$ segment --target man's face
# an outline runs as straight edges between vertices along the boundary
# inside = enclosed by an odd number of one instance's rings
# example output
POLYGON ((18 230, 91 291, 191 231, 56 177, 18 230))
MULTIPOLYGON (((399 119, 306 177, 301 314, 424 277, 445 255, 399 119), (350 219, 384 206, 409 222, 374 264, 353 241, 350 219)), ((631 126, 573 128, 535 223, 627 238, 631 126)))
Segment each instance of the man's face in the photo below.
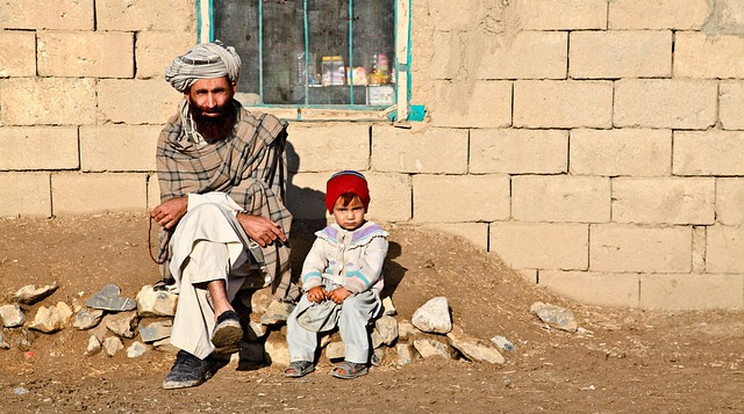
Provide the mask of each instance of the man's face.
POLYGON ((190 105, 190 109, 197 122, 201 121, 219 121, 226 113, 227 104, 231 101, 235 93, 235 84, 228 81, 227 77, 219 77, 221 78, 201 79, 195 82, 184 95, 190 105))

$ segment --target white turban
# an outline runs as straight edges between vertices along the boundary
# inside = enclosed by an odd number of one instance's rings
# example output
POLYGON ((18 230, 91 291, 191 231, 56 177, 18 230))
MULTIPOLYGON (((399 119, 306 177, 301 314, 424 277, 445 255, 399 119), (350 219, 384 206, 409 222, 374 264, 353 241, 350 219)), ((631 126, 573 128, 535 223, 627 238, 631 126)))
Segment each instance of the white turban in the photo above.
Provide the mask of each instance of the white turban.
POLYGON ((184 92, 198 80, 216 78, 227 76, 231 82, 237 82, 241 69, 241 60, 234 47, 225 45, 216 39, 214 43, 198 44, 185 54, 174 59, 170 67, 165 69, 165 78, 178 92, 184 92))

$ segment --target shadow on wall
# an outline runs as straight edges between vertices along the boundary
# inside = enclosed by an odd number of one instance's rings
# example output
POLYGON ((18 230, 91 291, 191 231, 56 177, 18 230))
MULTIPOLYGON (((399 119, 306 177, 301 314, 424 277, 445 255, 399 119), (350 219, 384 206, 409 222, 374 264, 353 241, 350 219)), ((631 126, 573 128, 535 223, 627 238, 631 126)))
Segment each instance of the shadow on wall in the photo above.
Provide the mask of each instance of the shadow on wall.
MULTIPOLYGON (((301 274, 303 262, 315 239, 314 233, 327 225, 326 218, 325 193, 314 189, 297 187, 293 184, 293 179, 299 169, 300 158, 289 141, 287 145, 288 175, 287 185, 288 203, 290 210, 295 217, 303 217, 303 219, 294 218, 290 235, 292 275, 294 280, 298 281, 301 274), (303 209, 300 214, 299 209, 303 209)), ((383 270, 385 281, 385 287, 382 293, 382 297, 392 295, 403 278, 407 269, 392 260, 401 255, 401 245, 391 240, 383 270)))

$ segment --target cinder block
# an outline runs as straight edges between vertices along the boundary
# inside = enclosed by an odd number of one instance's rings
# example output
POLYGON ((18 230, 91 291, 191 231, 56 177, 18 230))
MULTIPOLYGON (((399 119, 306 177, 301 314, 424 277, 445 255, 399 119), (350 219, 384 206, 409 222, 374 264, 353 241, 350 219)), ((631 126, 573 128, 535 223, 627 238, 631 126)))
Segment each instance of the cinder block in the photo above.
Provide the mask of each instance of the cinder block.
POLYGON ((716 216, 719 223, 726 225, 744 225, 744 178, 717 178, 716 205, 716 216))
POLYGON ((570 61, 569 75, 573 78, 607 78, 666 77, 671 76, 672 64, 672 31, 587 31, 585 32, 572 32, 570 40, 570 61))
POLYGON ((519 13, 517 16, 524 30, 570 30, 593 29, 607 29, 607 2, 603 0, 521 0, 515 4, 519 13))
POLYGON ((544 270, 539 272, 539 285, 565 298, 591 305, 617 307, 637 307, 639 303, 639 288, 640 276, 635 273, 606 273, 584 272, 568 272, 544 270))
POLYGON ((461 79, 465 78, 468 70, 468 66, 475 62, 479 63, 478 59, 483 55, 475 55, 471 58, 463 58, 463 55, 467 55, 477 48, 471 43, 475 37, 472 33, 468 32, 452 31, 438 31, 433 33, 431 50, 430 63, 423 69, 434 79, 461 79))
POLYGON ((193 46, 197 41, 194 35, 188 32, 162 32, 144 31, 138 33, 135 46, 136 78, 162 78, 165 68, 169 66, 174 58, 183 54, 193 46))
MULTIPOLYGON (((36 38, 34 32, 20 31, 4 31, 0 30, 0 78, 9 77, 13 77, 36 76, 36 38)), ((2 14, 2 5, 0 5, 0 17, 2 14)))
POLYGON ((500 222, 491 223, 490 232, 490 251, 499 255, 510 266, 521 269, 529 268, 575 270, 586 270, 588 266, 588 249, 589 238, 588 224, 565 224, 561 223, 551 224, 500 222))
POLYGON ((643 0, 614 0, 609 2, 608 23, 609 29, 639 29, 662 30, 666 29, 681 30, 699 30, 709 17, 710 11, 708 0, 686 0, 682 2, 678 0, 657 0, 653 1, 643 0))
MULTIPOLYGON (((474 35, 486 38, 482 48, 476 52, 480 59, 480 65, 474 68, 467 68, 470 73, 476 71, 478 77, 482 79, 565 79, 567 71, 567 45, 568 37, 565 32, 546 32, 526 31, 520 32, 513 38, 507 35, 489 36, 480 31, 474 31, 474 35)), ((458 61, 460 56, 455 55, 451 58, 458 61)))
POLYGON ((707 228, 707 271, 711 273, 744 273, 744 231, 744 227, 738 226, 712 226, 707 228))
POLYGON ((642 227, 630 225, 608 224, 591 225, 590 232, 590 270, 601 272, 649 272, 672 273, 689 272, 691 268, 692 227, 688 226, 662 227, 642 227))
POLYGON ((146 191, 147 174, 100 174, 60 173, 52 175, 52 189, 53 211, 54 215, 90 214, 108 211, 147 211, 146 191))
POLYGON ((715 220, 715 180, 706 178, 617 178, 612 181, 612 222, 627 223, 682 224, 712 225, 715 220))
POLYGON ((50 184, 50 176, 48 173, 14 172, 0 172, 0 188, 2 188, 2 197, 0 197, 0 216, 5 217, 50 217, 52 213, 51 207, 50 184))
POLYGON ((636 129, 615 129, 609 130, 577 129, 570 132, 570 173, 576 175, 633 176, 658 176, 669 175, 671 170, 672 142, 672 133, 668 130, 636 129))
POLYGON ((134 76, 133 33, 117 32, 70 32, 42 31, 38 33, 37 50, 39 75, 44 76, 73 77, 83 77, 130 78, 134 76))
POLYGON ((740 110, 744 107, 744 81, 721 81, 719 87, 719 117, 722 129, 729 129, 740 130, 744 129, 744 111, 740 110))
POLYGON ((425 226, 438 231, 455 235, 463 238, 471 243, 475 246, 485 251, 488 247, 488 237, 489 223, 430 223, 425 226))
POLYGON ((47 1, 40 4, 39 0, 11 0, 0 2, 0 28, 42 30, 43 29, 79 30, 94 30, 94 0, 69 0, 47 1))
POLYGON ((0 129, 0 146, 3 150, 3 155, 0 159, 0 170, 42 170, 65 169, 75 169, 79 167, 78 150, 78 133, 76 128, 72 127, 6 127, 0 129))
POLYGON ((714 175, 723 176, 744 175, 744 144, 744 131, 732 131, 711 130, 702 132, 682 131, 674 132, 673 143, 673 174, 678 175, 714 175))
POLYGON ((331 174, 327 173, 299 173, 295 174, 290 174, 290 179, 287 186, 287 205, 295 220, 321 220, 325 218, 327 213, 325 205, 325 198, 326 182, 331 174))
POLYGON ((432 126, 441 126, 479 128, 497 128, 511 125, 512 91, 512 83, 507 81, 471 81, 465 82, 435 81, 434 86, 434 95, 432 99, 431 107, 427 109, 431 117, 432 126))
POLYGON ((147 187, 147 206, 148 210, 151 210, 158 206, 161 202, 160 197, 159 181, 158 180, 157 174, 152 174, 148 176, 147 187))
POLYGON ((380 126, 374 125, 372 129, 372 169, 379 171, 385 171, 415 173, 458 173, 462 174, 467 172, 468 152, 468 131, 460 129, 432 128, 426 126, 409 130, 405 130, 389 126, 380 126))
POLYGON ((741 58, 744 53, 744 39, 738 35, 720 35, 712 36, 708 33, 698 32, 681 32, 676 35, 675 42, 674 74, 678 77, 701 78, 744 78, 744 62, 741 58))
POLYGON ((110 122, 132 124, 153 124, 164 125, 169 118, 177 113, 179 103, 183 96, 162 79, 143 80, 113 79, 101 79, 98 84, 98 110, 97 115, 99 124, 110 122))
POLYGON ((692 237, 692 273, 705 273, 706 269, 705 263, 706 257, 707 226, 693 226, 692 237))
POLYGON ((162 127, 156 126, 138 126, 110 125, 102 126, 81 126, 80 133, 81 165, 83 171, 156 171, 155 157, 157 141, 162 127))
POLYGON ((512 177, 512 215, 515 220, 524 221, 574 222, 610 222, 610 179, 605 177, 569 176, 561 175, 559 176, 518 176, 512 177))
POLYGON ((125 2, 118 0, 96 0, 95 5, 98 30, 111 31, 139 31, 154 30, 183 32, 188 31, 195 31, 196 15, 196 8, 194 0, 162 0, 158 1, 142 0, 130 0, 125 2))
POLYGON ((641 286, 640 305, 642 309, 675 311, 692 310, 719 309, 738 310, 744 308, 744 275, 690 274, 643 274, 641 278, 641 286))
POLYGON ((716 120, 717 94, 717 86, 716 81, 680 79, 626 79, 617 81, 615 89, 614 122, 615 127, 641 127, 687 129, 705 129, 715 124, 716 120))
POLYGON ((37 78, 11 78, 0 82, 0 122, 6 125, 72 125, 91 124, 95 123, 95 110, 96 106, 94 80, 89 79, 37 78))
POLYGON ((504 220, 509 218, 509 177, 500 175, 483 175, 479 176, 463 175, 452 176, 436 175, 414 175, 413 180, 413 218, 418 223, 433 222, 441 223, 448 222, 481 221, 504 220))
POLYGON ((516 81, 514 88, 514 125, 524 127, 547 128, 573 128, 588 127, 607 128, 611 126, 612 120, 612 83, 604 81, 516 81))
POLYGON ((368 217, 373 220, 381 222, 400 222, 410 220, 412 215, 412 184, 410 176, 403 174, 394 174, 371 172, 364 172, 367 179, 370 191, 371 200, 369 208, 368 217))
POLYGON ((338 169, 346 169, 365 170, 369 169, 370 139, 370 126, 362 124, 336 123, 319 124, 294 122, 290 124, 288 131, 289 135, 288 158, 290 170, 302 172, 325 171, 334 172, 338 169))
POLYGON ((552 130, 501 129, 473 129, 470 134, 470 172, 475 174, 490 173, 505 173, 509 174, 536 173, 554 174, 567 172, 568 154, 568 135, 566 131, 552 130))

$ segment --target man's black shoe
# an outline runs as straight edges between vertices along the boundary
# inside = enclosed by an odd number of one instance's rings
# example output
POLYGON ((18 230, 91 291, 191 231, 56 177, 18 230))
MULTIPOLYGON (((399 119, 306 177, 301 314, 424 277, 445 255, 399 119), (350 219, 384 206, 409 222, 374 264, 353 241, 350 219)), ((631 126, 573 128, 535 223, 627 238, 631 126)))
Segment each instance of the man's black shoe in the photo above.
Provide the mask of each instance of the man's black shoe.
POLYGON ((162 385, 164 389, 177 389, 198 386, 213 376, 216 371, 219 367, 215 362, 211 356, 203 360, 185 351, 181 350, 177 355, 176 360, 170 372, 165 378, 162 385))

